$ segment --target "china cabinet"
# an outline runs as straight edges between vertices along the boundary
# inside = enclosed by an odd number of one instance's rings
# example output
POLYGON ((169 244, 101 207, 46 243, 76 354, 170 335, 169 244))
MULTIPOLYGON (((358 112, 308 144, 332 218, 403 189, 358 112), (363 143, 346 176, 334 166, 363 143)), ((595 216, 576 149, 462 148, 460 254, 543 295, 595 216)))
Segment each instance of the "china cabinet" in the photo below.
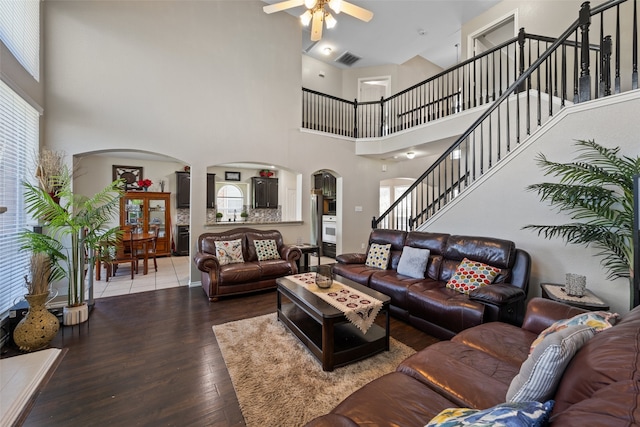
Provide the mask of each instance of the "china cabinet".
POLYGON ((171 249, 171 232, 170 199, 171 193, 163 192, 127 191, 120 201, 120 226, 133 226, 134 232, 148 232, 150 224, 159 226, 159 234, 156 246, 156 252, 157 256, 165 256, 170 255, 171 249))

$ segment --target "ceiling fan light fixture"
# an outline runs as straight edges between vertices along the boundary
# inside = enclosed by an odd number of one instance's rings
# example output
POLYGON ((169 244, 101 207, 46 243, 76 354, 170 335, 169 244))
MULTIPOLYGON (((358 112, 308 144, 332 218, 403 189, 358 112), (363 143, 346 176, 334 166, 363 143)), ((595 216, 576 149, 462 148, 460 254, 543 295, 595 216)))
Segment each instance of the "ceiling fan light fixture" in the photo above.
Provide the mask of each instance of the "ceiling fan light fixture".
POLYGON ((339 14, 341 10, 342 4, 342 0, 329 0, 329 2, 328 3, 330 8, 337 14, 339 14))
POLYGON ((316 5, 318 1, 319 0, 305 0, 304 3, 306 8, 309 9, 313 9, 316 5))
POLYGON ((300 14, 300 18, 302 25, 307 26, 310 24, 312 18, 312 14, 310 10, 306 10, 301 16, 300 14))
POLYGON ((324 19, 327 29, 331 29, 335 27, 337 23, 337 21, 331 14, 327 12, 325 15, 324 19))

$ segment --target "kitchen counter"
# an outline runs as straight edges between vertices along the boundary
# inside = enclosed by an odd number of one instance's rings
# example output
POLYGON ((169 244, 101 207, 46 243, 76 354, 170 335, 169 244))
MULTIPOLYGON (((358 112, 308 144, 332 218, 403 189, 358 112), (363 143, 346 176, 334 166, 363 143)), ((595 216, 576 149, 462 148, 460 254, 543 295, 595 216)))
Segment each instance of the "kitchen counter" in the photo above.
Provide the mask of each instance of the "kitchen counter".
POLYGON ((299 225, 303 225, 305 221, 291 221, 269 222, 228 222, 223 222, 207 223, 203 226, 206 228, 232 228, 243 227, 254 228, 259 227, 261 228, 265 226, 268 227, 278 226, 299 225))

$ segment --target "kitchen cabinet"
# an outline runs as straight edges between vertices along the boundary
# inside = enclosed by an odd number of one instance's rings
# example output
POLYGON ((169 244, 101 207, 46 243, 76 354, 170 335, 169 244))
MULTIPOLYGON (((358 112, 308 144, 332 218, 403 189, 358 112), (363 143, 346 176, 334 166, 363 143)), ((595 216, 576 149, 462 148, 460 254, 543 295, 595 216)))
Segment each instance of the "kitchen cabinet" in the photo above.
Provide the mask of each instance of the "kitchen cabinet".
POLYGON ((175 242, 175 246, 174 255, 179 255, 184 256, 189 255, 189 225, 176 225, 175 242))
POLYGON ((252 179, 253 203, 253 209, 264 208, 278 208, 278 178, 254 177, 252 179))
POLYGON ((327 172, 323 172, 314 175, 314 189, 322 189, 322 193, 324 198, 336 198, 336 178, 331 174, 327 172))
POLYGON ((176 190, 176 208, 190 208, 190 173, 186 172, 176 171, 176 179, 177 183, 176 190))
POLYGON ((215 180, 216 174, 207 173, 207 203, 206 208, 216 208, 216 196, 217 196, 215 184, 215 180))
POLYGON ((133 232, 149 232, 149 225, 157 225, 159 228, 159 234, 156 246, 156 254, 159 256, 165 256, 170 255, 171 232, 170 199, 171 193, 165 192, 127 191, 120 200, 120 226, 133 226, 133 232))

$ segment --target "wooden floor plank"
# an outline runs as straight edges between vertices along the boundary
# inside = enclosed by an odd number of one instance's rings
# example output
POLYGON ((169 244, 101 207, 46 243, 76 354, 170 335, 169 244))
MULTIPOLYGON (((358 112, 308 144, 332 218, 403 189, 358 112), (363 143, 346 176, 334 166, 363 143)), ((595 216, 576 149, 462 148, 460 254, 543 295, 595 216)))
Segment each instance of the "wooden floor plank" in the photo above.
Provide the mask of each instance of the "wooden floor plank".
MULTIPOLYGON (((58 333, 51 346, 67 349, 66 355, 38 396, 23 425, 36 427, 49 426, 130 426, 136 425, 197 426, 243 426, 244 422, 227 369, 211 327, 214 325, 275 312, 276 302, 275 291, 224 299, 216 303, 210 303, 200 288, 178 287, 161 290, 98 299, 89 322, 78 327, 65 327, 64 334, 58 333)), ((391 319, 391 335, 417 350, 433 343, 434 339, 402 322, 391 319)))

